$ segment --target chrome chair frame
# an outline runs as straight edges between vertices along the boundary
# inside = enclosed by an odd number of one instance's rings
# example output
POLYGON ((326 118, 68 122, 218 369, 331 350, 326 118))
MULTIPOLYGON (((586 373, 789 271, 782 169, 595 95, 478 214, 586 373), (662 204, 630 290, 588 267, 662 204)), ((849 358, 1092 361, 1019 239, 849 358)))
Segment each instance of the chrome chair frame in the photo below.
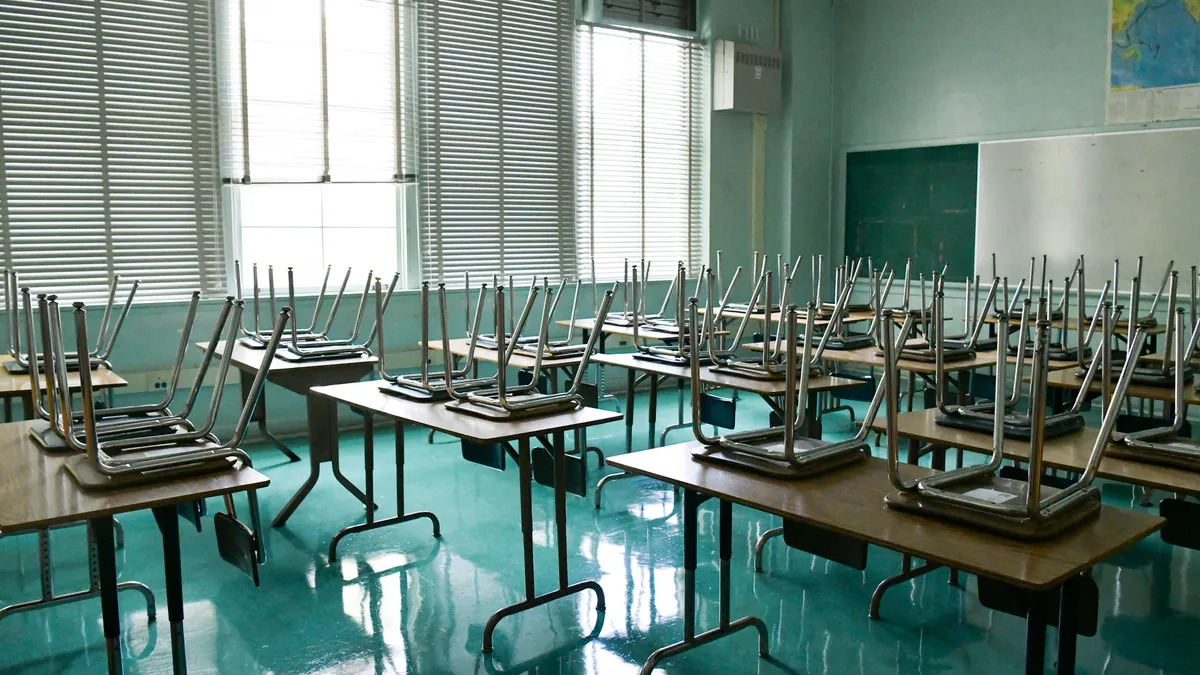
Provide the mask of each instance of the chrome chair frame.
MULTIPOLYGON (((995 475, 1003 461, 1004 426, 998 418, 993 428, 993 451, 990 461, 983 465, 942 472, 920 479, 907 481, 900 477, 897 427, 899 376, 895 351, 886 355, 887 420, 886 429, 890 479, 897 491, 886 496, 887 507, 949 520, 1014 538, 1038 540, 1053 538, 1095 515, 1100 507, 1100 490, 1091 485, 1115 426, 1120 406, 1131 380, 1132 367, 1126 365, 1118 382, 1113 402, 1105 412, 1101 429, 1080 479, 1069 487, 1043 495, 1042 476, 1050 320, 1039 318, 1034 352, 1032 416, 1028 481, 1001 478, 995 475)), ((1139 347, 1145 341, 1146 326, 1140 324, 1130 344, 1139 347)), ((1000 401, 1004 396, 1004 381, 998 377, 995 398, 1000 401)), ((1004 351, 997 350, 997 369, 1008 358, 1004 351)), ((890 338, 892 327, 890 321, 884 325, 885 336, 890 338)), ((890 340, 884 343, 890 351, 890 340)))

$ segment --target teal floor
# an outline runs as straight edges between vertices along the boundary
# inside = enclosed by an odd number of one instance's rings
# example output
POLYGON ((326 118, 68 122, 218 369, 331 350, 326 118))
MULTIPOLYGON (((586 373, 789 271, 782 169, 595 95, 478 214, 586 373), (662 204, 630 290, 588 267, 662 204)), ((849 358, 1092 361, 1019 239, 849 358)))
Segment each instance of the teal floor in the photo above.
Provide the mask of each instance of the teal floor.
MULTIPOLYGON (((363 520, 363 509, 327 474, 285 528, 271 529, 261 589, 218 557, 209 518, 202 534, 183 527, 183 565, 188 661, 191 673, 472 673, 493 672, 633 674, 652 651, 680 638, 682 526, 671 490, 648 480, 619 481, 605 488, 604 509, 594 511, 590 499, 568 498, 571 580, 596 579, 607 593, 608 610, 598 624, 592 596, 583 594, 504 620, 497 633, 494 655, 480 654, 482 626, 493 610, 518 601, 523 591, 516 469, 498 472, 461 460, 458 444, 444 436, 427 446, 424 430, 409 429, 407 439, 408 507, 436 511, 444 536, 436 541, 426 520, 353 536, 342 543, 340 560, 330 565, 324 551, 336 530, 363 520)), ((775 518, 735 506, 732 614, 761 616, 769 626, 773 661, 757 659, 753 632, 743 633, 666 661, 659 673, 738 674, 1022 673, 1024 653, 1024 621, 981 607, 971 578, 963 590, 949 586, 944 570, 891 590, 883 604, 883 621, 867 619, 868 599, 877 582, 899 570, 900 555, 874 548, 862 573, 787 548, 780 539, 770 544, 765 573, 754 574, 751 555, 758 535, 777 524, 775 518)), ((1098 636, 1079 640, 1079 672, 1118 675, 1200 673, 1200 554, 1163 545, 1155 536, 1096 569, 1101 622, 1098 636)), ((98 599, 12 616, 0 622, 0 674, 104 673, 105 661, 98 599)), ((159 599, 161 622, 148 625, 140 595, 122 593, 126 673, 170 672, 160 537, 149 512, 121 516, 128 540, 117 558, 120 578, 148 583, 159 599)), ((36 598, 38 587, 36 536, 0 538, 0 604, 36 598)), ((715 504, 701 506, 698 624, 702 630, 718 621, 715 504)), ((264 517, 273 516, 305 478, 308 462, 289 464, 272 448, 253 446, 256 463, 273 481, 261 495, 264 517)), ((534 535, 538 590, 549 590, 556 582, 552 492, 534 486, 534 535)), ((61 592, 87 585, 83 528, 54 532, 55 580, 61 592)), ((377 483, 383 515, 392 512, 391 428, 378 432, 377 483)), ((342 437, 343 469, 357 482, 363 475, 361 433, 347 433, 342 437)), ((624 427, 620 422, 593 430, 590 440, 611 454, 624 449, 624 427)), ((740 427, 765 425, 766 407, 744 399, 737 409, 740 427)), ((1134 509, 1137 497, 1129 486, 1105 483, 1105 501, 1134 509)), ((842 411, 826 418, 826 437, 850 433, 849 417, 842 411)), ((647 447, 644 397, 640 397, 635 448, 647 447)), ((675 419, 674 391, 660 400, 660 425, 675 419)), ((686 429, 669 438, 688 441, 686 429)), ((590 485, 606 470, 592 470, 590 485)))

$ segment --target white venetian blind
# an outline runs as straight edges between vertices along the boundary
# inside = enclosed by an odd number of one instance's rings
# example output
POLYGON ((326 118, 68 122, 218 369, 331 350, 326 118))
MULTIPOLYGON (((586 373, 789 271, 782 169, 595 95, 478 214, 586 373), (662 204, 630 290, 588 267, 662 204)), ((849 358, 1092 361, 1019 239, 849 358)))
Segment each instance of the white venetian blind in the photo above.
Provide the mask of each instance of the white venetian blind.
POLYGON ((705 70, 703 44, 694 40, 583 24, 578 27, 577 96, 577 214, 579 266, 587 268, 594 257, 597 278, 614 279, 622 277, 624 259, 651 261, 651 278, 671 278, 680 260, 697 270, 702 258, 705 227, 705 70))
POLYGON ((102 296, 113 272, 144 282, 138 298, 187 296, 192 290, 219 291, 224 285, 223 239, 219 225, 215 93, 210 3, 199 0, 0 0, 0 255, 3 265, 14 267, 30 285, 75 299, 102 296))
POLYGON ((410 104, 412 56, 411 0, 222 0, 220 31, 222 38, 221 96, 228 129, 223 168, 227 180, 245 183, 360 182, 404 181, 413 171, 410 104))
POLYGON ((419 175, 423 276, 458 283, 465 270, 475 274, 570 275, 575 263, 574 243, 572 86, 574 42, 573 0, 422 0, 418 1, 419 175))

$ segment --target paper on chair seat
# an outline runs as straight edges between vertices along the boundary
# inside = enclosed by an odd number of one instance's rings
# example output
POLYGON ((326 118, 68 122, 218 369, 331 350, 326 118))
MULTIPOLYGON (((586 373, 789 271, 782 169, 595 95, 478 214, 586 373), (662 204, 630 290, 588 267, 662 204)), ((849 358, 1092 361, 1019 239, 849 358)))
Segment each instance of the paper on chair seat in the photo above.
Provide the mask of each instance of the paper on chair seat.
POLYGON ((989 488, 977 488, 963 494, 964 496, 989 502, 995 504, 1002 504, 1017 498, 1017 495, 999 491, 989 488))

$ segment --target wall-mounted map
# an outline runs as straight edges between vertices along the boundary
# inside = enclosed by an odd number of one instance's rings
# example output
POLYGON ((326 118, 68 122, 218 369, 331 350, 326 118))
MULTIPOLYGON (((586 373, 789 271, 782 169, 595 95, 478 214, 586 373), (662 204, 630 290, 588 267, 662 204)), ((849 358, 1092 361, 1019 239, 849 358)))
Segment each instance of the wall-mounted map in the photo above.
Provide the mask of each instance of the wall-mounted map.
POLYGON ((1107 121, 1111 124, 1176 120, 1200 117, 1200 0, 1112 0, 1110 43, 1110 86, 1107 105, 1107 121))

